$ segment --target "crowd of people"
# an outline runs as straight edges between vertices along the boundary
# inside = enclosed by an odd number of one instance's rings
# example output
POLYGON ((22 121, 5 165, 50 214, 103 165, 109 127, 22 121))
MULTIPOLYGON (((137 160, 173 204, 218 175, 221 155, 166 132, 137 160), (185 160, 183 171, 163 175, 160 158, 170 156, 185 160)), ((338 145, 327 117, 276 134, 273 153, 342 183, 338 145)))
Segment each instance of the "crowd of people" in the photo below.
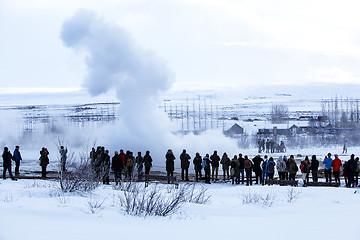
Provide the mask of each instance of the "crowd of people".
POLYGON ((96 178, 102 178, 103 184, 109 184, 109 178, 110 170, 112 170, 114 175, 114 179, 117 186, 122 179, 123 175, 128 180, 132 180, 134 176, 134 167, 137 172, 137 176, 139 180, 143 180, 144 174, 148 175, 152 166, 152 158, 150 155, 150 151, 146 151, 145 155, 142 156, 142 152, 138 152, 136 157, 133 156, 133 152, 129 151, 124 152, 122 149, 119 152, 115 150, 114 156, 110 159, 109 151, 104 148, 105 147, 98 146, 96 150, 93 147, 90 156, 91 168, 96 178))
MULTIPOLYGON (((276 159, 266 156, 262 157, 258 155, 251 159, 247 155, 243 156, 242 154, 234 155, 232 159, 224 152, 221 158, 216 151, 211 155, 207 154, 202 158, 200 154, 196 152, 193 162, 195 173, 195 181, 202 179, 202 170, 204 170, 204 177, 205 183, 209 183, 219 180, 218 172, 221 164, 222 167, 224 180, 231 180, 232 184, 240 184, 253 185, 253 175, 255 175, 255 184, 265 184, 265 180, 270 179, 274 179, 274 175, 277 170, 279 180, 294 180, 299 170, 303 181, 303 186, 307 186, 311 173, 313 182, 318 182, 319 161, 315 155, 312 156, 310 161, 307 155, 298 166, 293 155, 288 158, 285 156, 280 156, 276 159)), ((350 187, 358 186, 358 178, 360 170, 359 159, 352 154, 349 160, 342 163, 336 153, 334 160, 329 152, 322 162, 325 167, 325 178, 326 182, 332 182, 332 173, 334 177, 334 181, 340 185, 340 172, 342 167, 345 182, 345 186, 350 187)), ((180 154, 181 168, 181 179, 185 181, 189 181, 188 174, 191 157, 185 150, 180 154)), ((173 176, 175 159, 176 158, 170 148, 165 155, 167 176, 173 176)))
POLYGON ((275 139, 267 139, 265 142, 265 139, 258 139, 258 143, 257 141, 258 147, 258 153, 266 152, 267 153, 282 153, 286 152, 286 147, 284 142, 282 141, 281 140, 279 144, 275 139))
MULTIPOLYGON (((195 172, 195 181, 203 180, 207 183, 215 182, 219 180, 219 168, 222 167, 224 180, 231 180, 232 184, 240 184, 253 185, 253 175, 255 175, 255 184, 264 184, 267 179, 273 179, 277 170, 279 180, 295 180, 296 175, 300 171, 303 182, 303 186, 307 186, 311 172, 313 182, 318 182, 319 161, 315 155, 311 156, 311 161, 307 155, 298 166, 293 155, 288 158, 285 156, 280 156, 275 159, 266 155, 262 157, 258 155, 251 159, 247 155, 243 156, 242 154, 235 155, 231 158, 224 152, 220 158, 217 151, 214 151, 212 155, 207 154, 203 157, 197 152, 193 159, 184 148, 180 155, 181 177, 181 181, 189 181, 189 169, 192 161, 195 172)), ((131 151, 116 151, 111 159, 108 150, 99 145, 96 150, 94 147, 90 153, 90 167, 92 172, 97 179, 102 179, 104 184, 109 184, 109 177, 112 169, 116 185, 124 178, 131 181, 136 175, 138 180, 143 180, 144 174, 149 176, 153 161, 149 150, 143 155, 138 151, 136 158, 131 151)), ((358 180, 360 169, 359 162, 359 158, 352 154, 349 160, 344 162, 340 160, 336 153, 333 160, 331 153, 328 153, 323 160, 325 177, 325 181, 331 183, 333 180, 340 185, 340 173, 342 169, 346 187, 354 187, 358 186, 358 180)), ((19 175, 20 163, 22 159, 19 146, 16 146, 13 155, 6 146, 2 155, 3 159, 3 178, 6 179, 7 170, 11 179, 16 180, 16 178, 12 175, 11 162, 15 160, 15 176, 19 175)), ((174 176, 176 157, 170 148, 165 155, 166 169, 167 175, 170 183, 170 178, 174 176)), ((46 177, 47 173, 46 169, 49 163, 49 151, 44 147, 40 150, 39 164, 42 169, 42 177, 46 177)), ((67 172, 66 165, 68 149, 61 145, 59 150, 60 158, 60 171, 67 172)))

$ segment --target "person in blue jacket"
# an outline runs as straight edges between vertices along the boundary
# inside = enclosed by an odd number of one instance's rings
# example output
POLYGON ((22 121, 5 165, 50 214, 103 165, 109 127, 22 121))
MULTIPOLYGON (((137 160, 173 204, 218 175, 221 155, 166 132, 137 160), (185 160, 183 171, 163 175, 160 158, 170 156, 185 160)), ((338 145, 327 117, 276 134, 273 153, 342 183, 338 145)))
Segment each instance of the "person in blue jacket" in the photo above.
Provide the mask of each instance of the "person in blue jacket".
POLYGON ((15 162, 16 166, 15 167, 15 175, 20 175, 19 169, 20 165, 20 161, 22 160, 21 154, 19 150, 19 146, 16 146, 13 154, 13 158, 15 162))
POLYGON ((331 157, 331 153, 328 153, 327 157, 326 155, 323 162, 323 163, 325 166, 325 174, 326 182, 330 182, 330 184, 332 180, 331 177, 331 171, 333 159, 331 157))
POLYGON ((266 165, 266 172, 269 178, 269 179, 273 179, 275 170, 275 167, 276 165, 273 159, 273 157, 270 157, 269 160, 266 165))

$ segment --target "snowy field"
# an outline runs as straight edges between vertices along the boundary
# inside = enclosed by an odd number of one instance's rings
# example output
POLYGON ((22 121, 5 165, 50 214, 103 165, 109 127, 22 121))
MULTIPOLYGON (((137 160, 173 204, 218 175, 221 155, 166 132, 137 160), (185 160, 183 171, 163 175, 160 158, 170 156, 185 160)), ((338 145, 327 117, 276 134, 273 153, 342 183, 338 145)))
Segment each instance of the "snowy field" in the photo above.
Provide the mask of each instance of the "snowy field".
MULTIPOLYGON (((242 185, 220 184, 205 185, 201 183, 195 187, 199 188, 204 186, 208 189, 207 194, 211 195, 210 202, 206 204, 187 203, 174 214, 168 217, 141 217, 128 215, 120 208, 119 201, 120 190, 114 190, 112 186, 102 185, 90 194, 61 194, 56 182, 48 180, 20 180, 16 182, 6 180, 0 182, 0 210, 1 214, 0 223, 1 228, 0 235, 0 240, 49 239, 53 240, 62 239, 231 239, 235 238, 246 239, 358 239, 358 218, 360 194, 353 189, 337 188, 309 187, 305 188, 299 187, 294 189, 293 193, 299 195, 290 201, 290 195, 291 187, 269 186, 257 186, 247 187, 242 185), (92 214, 89 202, 103 202, 102 205, 92 214), (247 203, 248 197, 261 199, 255 203, 247 203)), ((159 184, 158 188, 169 189, 173 186, 159 184)))

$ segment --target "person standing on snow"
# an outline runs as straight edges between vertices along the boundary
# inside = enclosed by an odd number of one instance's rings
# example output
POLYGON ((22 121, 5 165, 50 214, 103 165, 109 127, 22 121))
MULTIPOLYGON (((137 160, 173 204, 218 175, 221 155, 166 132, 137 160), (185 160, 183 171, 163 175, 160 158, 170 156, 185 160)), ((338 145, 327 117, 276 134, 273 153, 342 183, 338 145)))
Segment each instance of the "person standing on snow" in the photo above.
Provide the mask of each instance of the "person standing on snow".
POLYGON ((210 171, 211 173, 210 166, 211 162, 209 156, 209 154, 206 154, 204 158, 203 157, 202 166, 204 168, 205 176, 205 183, 211 184, 210 179, 210 171))
POLYGON ((262 168, 261 168, 263 160, 260 156, 261 155, 257 155, 257 156, 253 158, 252 163, 253 161, 253 168, 255 175, 256 179, 256 183, 254 184, 258 184, 258 183, 262 184, 263 181, 262 176, 262 168))
POLYGON ((337 182, 340 186, 340 168, 342 165, 342 163, 340 159, 339 159, 337 154, 334 154, 335 158, 332 163, 333 173, 335 181, 336 184, 337 182))
POLYGON ((138 179, 141 180, 143 175, 143 171, 144 159, 141 155, 141 152, 138 152, 138 156, 136 158, 136 162, 138 173, 137 171, 138 175, 138 179))
POLYGON ((354 154, 352 154, 350 160, 348 162, 348 187, 355 187, 355 181, 354 177, 356 173, 357 169, 357 161, 356 163, 354 154))
POLYGON ((223 154, 222 158, 220 162, 222 165, 223 172, 224 182, 227 179, 229 180, 230 179, 229 174, 230 160, 226 152, 224 153, 223 154), (226 177, 227 174, 227 178, 226 177))
POLYGON ((249 160, 247 155, 246 154, 244 158, 245 162, 245 166, 246 178, 246 186, 252 185, 252 173, 254 165, 252 161, 250 159, 249 160))
POLYGON ((166 154, 165 156, 166 160, 166 168, 168 180, 168 183, 170 183, 170 177, 173 177, 174 167, 174 162, 176 158, 175 157, 171 149, 169 149, 166 154))
POLYGON ((109 151, 107 150, 106 149, 102 158, 102 162, 101 164, 102 170, 103 184, 107 184, 107 185, 111 184, 109 182, 110 164, 111 164, 110 161, 109 151))
POLYGON ((40 162, 39 164, 42 168, 42 177, 45 178, 47 174, 47 173, 46 169, 48 164, 49 164, 49 157, 48 159, 49 151, 48 152, 47 148, 43 147, 41 151, 40 152, 40 159, 39 157, 40 162))
POLYGON ((66 167, 67 153, 68 152, 67 148, 64 148, 64 146, 61 146, 59 151, 61 159, 60 164, 61 162, 61 171, 65 172, 66 171, 66 167))
POLYGON ((263 179, 262 184, 263 186, 265 183, 265 179, 266 181, 268 177, 266 171, 266 165, 268 161, 268 157, 269 156, 265 155, 261 166, 262 170, 262 181, 263 179))
POLYGON ((312 158, 310 166, 310 169, 312 173, 312 178, 313 182, 318 182, 318 174, 319 162, 316 158, 316 155, 313 155, 312 158))
POLYGON ((196 155, 193 160, 194 167, 195 173, 195 180, 197 181, 202 178, 202 172, 201 174, 202 164, 202 158, 198 152, 197 151, 196 155))
POLYGON ((187 154, 185 149, 183 149, 183 151, 180 156, 181 166, 181 175, 182 181, 189 181, 188 176, 188 170, 190 165, 190 161, 189 161, 191 158, 189 154, 187 154))
POLYGON ((240 179, 240 173, 241 175, 241 183, 244 184, 245 182, 245 160, 240 152, 238 159, 239 163, 239 181, 240 179))
POLYGON ((230 164, 231 168, 231 175, 232 183, 233 185, 235 181, 236 184, 238 184, 240 183, 240 179, 239 166, 240 166, 239 159, 238 160, 237 155, 234 155, 234 158, 232 159, 230 164))
POLYGON ((306 155, 304 162, 303 160, 300 164, 300 169, 302 174, 303 186, 306 187, 307 185, 307 176, 309 172, 308 158, 306 155))
POLYGON ((347 153, 347 140, 345 140, 344 143, 342 155, 343 154, 347 153))
POLYGON ((279 156, 276 166, 277 166, 278 176, 279 174, 279 180, 285 180, 286 164, 283 157, 281 156, 279 156))
POLYGON ((325 158, 323 162, 324 165, 325 163, 325 174, 326 182, 330 182, 331 184, 332 180, 331 175, 331 171, 333 159, 331 157, 331 153, 328 153, 328 154, 325 158))
POLYGON ((118 184, 121 180, 122 176, 122 171, 124 167, 123 163, 119 154, 118 151, 115 151, 115 153, 113 157, 112 158, 112 169, 114 174, 115 184, 118 185, 118 184))
POLYGON ((276 165, 273 159, 273 157, 270 157, 268 162, 266 166, 266 171, 269 178, 271 180, 273 179, 275 171, 275 167, 276 165))
POLYGON ((298 167, 294 159, 290 157, 288 161, 289 163, 288 162, 289 168, 288 166, 289 176, 289 180, 291 181, 295 181, 296 174, 298 170, 298 167))
POLYGON ((218 170, 220 163, 219 165, 220 159, 220 158, 217 153, 217 151, 214 151, 213 155, 211 155, 210 160, 211 160, 212 172, 212 181, 218 180, 218 170), (215 179, 214 176, 214 172, 215 174, 215 179))
POLYGON ((15 164, 15 175, 20 175, 19 169, 20 165, 20 161, 22 160, 21 154, 19 150, 19 146, 16 146, 13 154, 13 158, 15 162, 16 166, 15 164))
POLYGON ((13 158, 12 154, 10 152, 7 147, 4 147, 4 151, 2 155, 3 161, 3 179, 6 179, 6 171, 8 170, 10 177, 12 180, 16 180, 13 176, 11 168, 11 161, 13 158))
POLYGON ((151 167, 152 167, 152 157, 150 155, 150 151, 146 151, 146 154, 144 156, 145 172, 145 175, 149 175, 151 167))

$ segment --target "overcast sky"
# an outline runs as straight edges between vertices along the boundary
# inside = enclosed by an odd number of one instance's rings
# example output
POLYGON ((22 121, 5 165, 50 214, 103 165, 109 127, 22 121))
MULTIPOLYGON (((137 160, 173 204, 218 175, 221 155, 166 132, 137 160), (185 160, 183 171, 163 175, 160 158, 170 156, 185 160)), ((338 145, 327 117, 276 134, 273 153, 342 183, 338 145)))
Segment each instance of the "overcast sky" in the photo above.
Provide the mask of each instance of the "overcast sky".
POLYGON ((176 82, 204 82, 250 84, 272 83, 277 84, 310 84, 314 82, 360 83, 360 1, 340 1, 318 0, 314 1, 284 0, 273 1, 267 0, 217 0, 104 0, 100 1, 90 0, 74 0, 70 1, 58 0, 0 0, 0 88, 78 88, 82 86, 82 80, 86 70, 81 54, 77 54, 66 48, 59 37, 63 22, 73 16, 78 9, 91 9, 104 19, 127 29, 140 46, 155 52, 167 61, 172 70, 176 75, 176 82))

